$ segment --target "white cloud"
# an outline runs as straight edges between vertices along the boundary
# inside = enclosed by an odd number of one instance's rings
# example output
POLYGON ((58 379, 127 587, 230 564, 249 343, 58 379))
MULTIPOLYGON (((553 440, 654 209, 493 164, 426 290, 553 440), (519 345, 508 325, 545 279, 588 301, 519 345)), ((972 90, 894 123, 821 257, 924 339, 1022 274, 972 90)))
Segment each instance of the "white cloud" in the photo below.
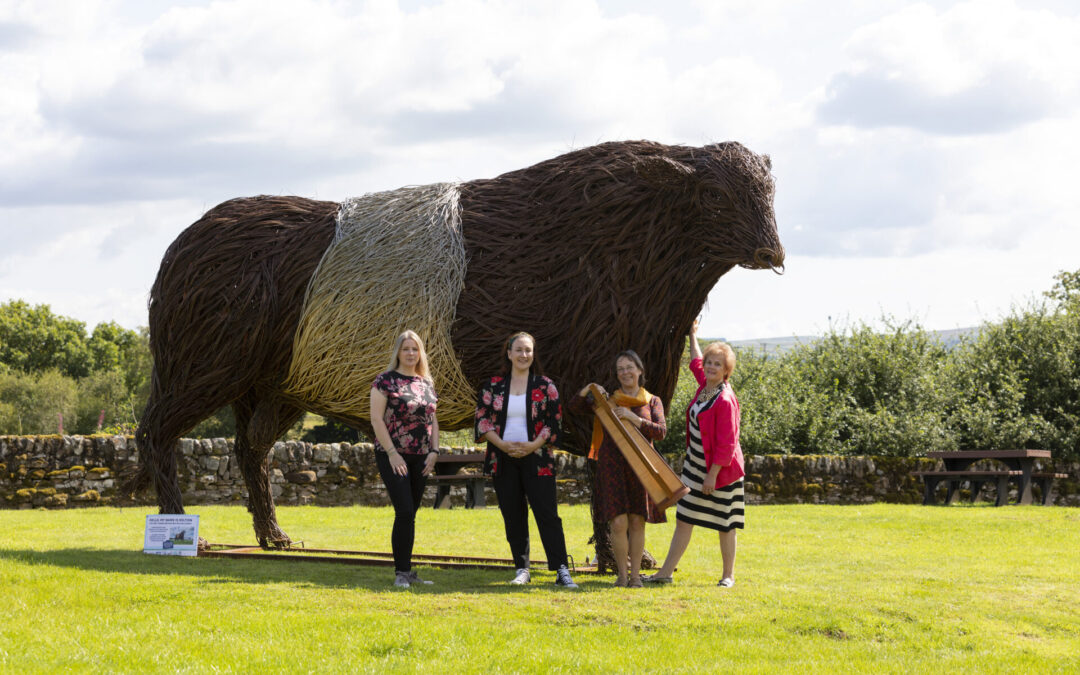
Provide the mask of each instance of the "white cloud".
POLYGON ((237 195, 290 193, 328 200, 409 184, 491 177, 594 142, 632 138, 694 144, 733 139, 774 157, 780 232, 791 256, 787 277, 736 271, 720 283, 768 303, 737 306, 742 335, 787 334, 841 313, 876 316, 880 307, 898 315, 975 317, 970 306, 1003 307, 1018 293, 1043 290, 1054 271, 1078 266, 1068 253, 1080 211, 1071 159, 1080 153, 1080 20, 1074 5, 1056 0, 909 3, 904 0, 838 0, 828 5, 767 0, 753 3, 463 0, 402 2, 88 0, 80 3, 37 1, 0 4, 0 258, 0 299, 19 296, 95 322, 112 317, 130 326, 145 323, 145 295, 165 247, 175 234, 216 203, 237 195), (44 267, 53 271, 47 277, 23 272, 44 267))
POLYGON ((834 76, 828 87, 828 99, 820 109, 824 122, 870 127, 907 126, 937 134, 989 133, 1009 130, 1059 113, 1067 106, 1076 106, 1080 75, 1080 19, 1019 7, 1011 0, 980 0, 959 4, 941 12, 926 4, 913 4, 853 32, 846 46, 852 60, 848 69, 834 76))

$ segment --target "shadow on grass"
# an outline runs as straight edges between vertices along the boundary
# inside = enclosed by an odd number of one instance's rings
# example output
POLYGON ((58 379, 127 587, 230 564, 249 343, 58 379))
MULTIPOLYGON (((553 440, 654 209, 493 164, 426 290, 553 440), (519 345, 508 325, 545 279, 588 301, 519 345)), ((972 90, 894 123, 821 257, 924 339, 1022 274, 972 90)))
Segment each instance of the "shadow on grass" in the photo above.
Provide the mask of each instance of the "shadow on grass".
MULTIPOLYGON (((0 559, 24 564, 71 568, 85 571, 141 575, 201 577, 206 584, 232 583, 305 585, 333 588, 359 588, 372 591, 401 591, 392 586, 393 572, 391 567, 353 565, 312 561, 272 560, 245 560, 152 555, 134 551, 81 548, 72 548, 43 551, 0 548, 0 559)), ((433 581, 433 585, 418 586, 402 592, 441 593, 465 592, 498 594, 544 592, 562 592, 553 585, 554 573, 534 572, 534 582, 527 586, 512 586, 508 584, 514 570, 446 569, 414 565, 423 578, 433 581)), ((608 578, 591 575, 578 575, 575 579, 583 591, 596 591, 612 587, 608 578)))

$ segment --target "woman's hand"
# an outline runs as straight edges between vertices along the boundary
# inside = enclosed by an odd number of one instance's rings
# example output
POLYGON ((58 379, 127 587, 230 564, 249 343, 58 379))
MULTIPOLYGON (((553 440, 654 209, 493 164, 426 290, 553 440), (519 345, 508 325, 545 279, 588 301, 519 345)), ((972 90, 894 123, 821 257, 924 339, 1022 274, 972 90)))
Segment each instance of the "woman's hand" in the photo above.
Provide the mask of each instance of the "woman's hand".
POLYGON ((594 386, 598 389, 605 398, 607 398, 608 394, 604 388, 600 385, 596 383, 591 383, 585 386, 579 393, 580 396, 584 398, 591 393, 590 388, 594 386))
POLYGON ((708 497, 714 490, 715 484, 721 467, 717 464, 713 464, 709 469, 703 482, 702 489, 702 493, 708 497))
POLYGON ((506 442, 504 448, 502 448, 504 452, 514 458, 520 458, 528 454, 529 451, 525 448, 528 444, 520 442, 506 442))
POLYGON ((523 458, 535 452, 541 447, 547 438, 538 436, 533 442, 513 442, 507 443, 507 447, 504 451, 512 457, 517 458, 523 458))
POLYGON ((622 406, 614 408, 615 415, 620 418, 628 421, 637 427, 640 428, 643 419, 634 413, 629 408, 622 406))
POLYGON ((431 475, 438 460, 438 452, 429 452, 426 458, 424 467, 422 473, 425 476, 431 475))
POLYGON ((387 453, 393 472, 398 475, 403 477, 408 475, 408 467, 405 461, 396 450, 392 450, 387 453))
POLYGON ((689 341, 690 352, 691 360, 702 358, 702 352, 697 337, 697 333, 699 326, 699 320, 695 319, 690 328, 689 341))

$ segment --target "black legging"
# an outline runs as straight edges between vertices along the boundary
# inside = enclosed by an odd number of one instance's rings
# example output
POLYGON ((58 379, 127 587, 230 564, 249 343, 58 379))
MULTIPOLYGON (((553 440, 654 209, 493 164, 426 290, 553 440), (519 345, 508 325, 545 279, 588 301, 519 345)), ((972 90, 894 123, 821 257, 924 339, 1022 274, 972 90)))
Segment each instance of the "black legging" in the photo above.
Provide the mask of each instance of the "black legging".
POLYGON ((391 542, 396 572, 411 572, 411 560, 415 531, 415 515, 420 507, 427 478, 422 474, 427 454, 399 453, 409 469, 406 477, 394 473, 387 452, 376 451, 375 455, 377 467, 395 511, 391 542))
POLYGON ((504 521, 506 535, 516 568, 527 569, 529 565, 530 544, 529 540, 528 509, 531 505, 545 551, 549 570, 555 570, 568 563, 562 522, 557 512, 557 502, 554 476, 537 476, 537 458, 534 453, 518 460, 498 450, 498 473, 493 478, 493 484, 504 521))

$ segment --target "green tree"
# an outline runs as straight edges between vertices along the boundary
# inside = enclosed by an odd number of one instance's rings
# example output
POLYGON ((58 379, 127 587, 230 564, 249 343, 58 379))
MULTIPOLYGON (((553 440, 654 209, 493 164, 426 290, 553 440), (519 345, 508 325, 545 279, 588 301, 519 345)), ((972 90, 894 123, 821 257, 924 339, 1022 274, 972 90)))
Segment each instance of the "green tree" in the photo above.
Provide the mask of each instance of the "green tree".
MULTIPOLYGON (((952 379, 956 390, 955 404, 951 411, 951 422, 960 434, 964 447, 990 449, 1014 446, 1048 449, 1063 458, 1080 458, 1080 312, 1070 311, 1061 303, 1056 311, 1039 302, 1017 310, 1000 322, 983 326, 977 338, 957 349, 952 379)), ((1076 301, 1064 297, 1064 305, 1076 301)))
POLYGON ((98 420, 104 414, 103 427, 112 427, 130 428, 134 426, 132 399, 125 385, 122 373, 118 370, 107 370, 93 373, 79 380, 77 384, 77 395, 76 408, 77 424, 70 425, 69 433, 91 434, 98 431, 98 420))
POLYGON ((90 373, 92 362, 91 354, 87 344, 85 326, 82 322, 53 314, 48 305, 39 305, 32 307, 22 300, 13 300, 0 306, 0 361, 13 369, 28 373, 34 373, 55 369, 69 377, 78 378, 90 373))
POLYGON ((43 427, 38 414, 26 408, 29 400, 48 401, 55 397, 55 391, 44 391, 33 394, 27 389, 55 383, 53 377, 44 377, 45 373, 56 371, 76 383, 77 395, 74 409, 64 409, 65 431, 87 433, 97 431, 97 421, 102 409, 106 414, 106 425, 112 429, 131 430, 145 406, 149 391, 151 372, 151 359, 147 329, 132 331, 112 322, 99 323, 88 338, 82 322, 53 314, 47 305, 32 307, 22 300, 13 300, 0 306, 0 372, 19 373, 28 376, 9 380, 7 394, 0 394, 0 417, 5 429, 40 428, 53 433, 58 425, 50 423, 43 427))
POLYGON ((1061 271, 1055 275, 1055 285, 1048 291, 1044 292, 1045 296, 1055 303, 1058 307, 1064 310, 1072 309, 1074 312, 1080 305, 1080 270, 1071 272, 1061 271))
POLYGON ((71 432, 79 422, 76 412, 77 384, 74 380, 54 369, 42 373, 30 374, 10 370, 0 376, 0 434, 54 434, 59 430, 59 415, 63 416, 64 432, 71 432))

